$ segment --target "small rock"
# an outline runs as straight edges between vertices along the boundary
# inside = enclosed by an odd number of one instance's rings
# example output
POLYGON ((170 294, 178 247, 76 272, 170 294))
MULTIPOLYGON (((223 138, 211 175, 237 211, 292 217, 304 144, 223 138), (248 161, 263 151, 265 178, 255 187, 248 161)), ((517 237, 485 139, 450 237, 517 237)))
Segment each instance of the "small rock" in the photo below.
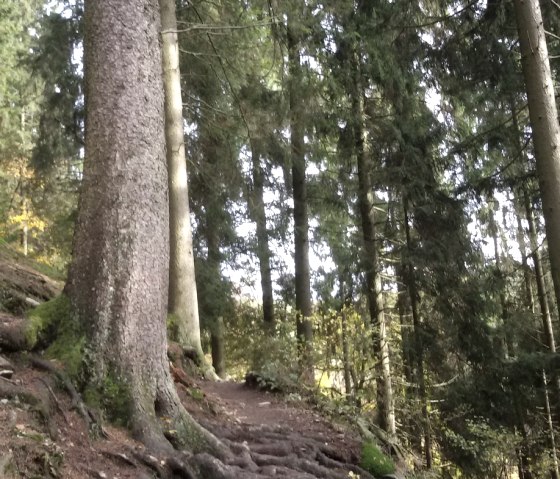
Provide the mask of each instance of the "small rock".
POLYGON ((7 359, 2 356, 0 356, 0 376, 9 379, 13 376, 14 370, 13 366, 7 359))
POLYGON ((269 406, 271 403, 268 401, 264 401, 266 402, 261 402, 258 404, 260 407, 269 406))

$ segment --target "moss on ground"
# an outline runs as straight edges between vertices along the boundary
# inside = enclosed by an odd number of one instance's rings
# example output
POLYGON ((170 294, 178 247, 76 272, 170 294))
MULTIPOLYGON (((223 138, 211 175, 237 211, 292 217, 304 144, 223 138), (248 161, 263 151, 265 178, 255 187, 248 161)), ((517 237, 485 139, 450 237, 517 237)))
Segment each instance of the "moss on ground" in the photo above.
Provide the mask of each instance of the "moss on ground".
POLYGON ((376 477, 394 473, 396 468, 394 463, 391 458, 386 455, 371 441, 366 441, 362 446, 362 452, 360 466, 371 474, 376 477))

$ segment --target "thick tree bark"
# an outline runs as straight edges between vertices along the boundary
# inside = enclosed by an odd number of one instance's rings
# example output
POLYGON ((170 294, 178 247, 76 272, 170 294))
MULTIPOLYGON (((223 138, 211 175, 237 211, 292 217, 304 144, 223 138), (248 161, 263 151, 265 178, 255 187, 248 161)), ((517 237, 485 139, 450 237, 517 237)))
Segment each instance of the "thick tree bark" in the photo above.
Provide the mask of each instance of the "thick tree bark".
POLYGON ((364 100, 361 73, 356 52, 352 60, 354 71, 354 82, 352 96, 355 142, 355 152, 357 159, 359 190, 359 203, 363 241, 362 259, 365 270, 366 280, 366 290, 373 333, 373 349, 377 362, 377 404, 379 411, 379 417, 380 427, 391 436, 396 436, 395 414, 394 413, 389 348, 387 338, 386 321, 383 309, 383 298, 381 277, 379 269, 375 227, 375 217, 374 194, 370 176, 372 169, 371 155, 368 149, 367 133, 364 123, 365 114, 364 109, 364 100))
POLYGON ((73 258, 66 289, 76 313, 76 317, 85 334, 86 386, 102 391, 108 379, 118 384, 128 401, 131 428, 134 435, 156 450, 172 450, 164 435, 167 429, 176 431, 176 441, 195 450, 209 449, 224 451, 217 439, 199 426, 182 407, 169 372, 167 356, 166 319, 169 257, 168 244, 169 233, 161 57, 159 38, 160 16, 157 1, 87 0, 85 4, 85 62, 87 118, 84 175, 74 242, 73 258), (160 421, 161 416, 169 419, 167 425, 160 421))
POLYGON ((560 306, 560 239, 560 128, 550 67, 541 10, 538 0, 514 0, 522 59, 522 66, 525 79, 535 154, 546 228, 546 235, 549 246, 549 255, 557 305, 560 306))
POLYGON ((173 315, 176 335, 173 339, 183 347, 196 352, 200 364, 206 364, 201 346, 198 303, 196 285, 188 190, 187 169, 184 140, 182 104, 176 12, 174 0, 159 0, 161 16, 163 74, 165 97, 165 127, 169 181, 170 243, 170 260, 168 312, 173 315))
POLYGON ((312 352, 313 330, 310 318, 312 311, 312 305, 310 281, 308 215, 305 148, 304 143, 304 129, 303 114, 304 102, 301 96, 302 76, 300 60, 299 20, 294 12, 289 12, 288 18, 287 40, 288 44, 289 84, 290 133, 291 143, 292 178, 294 209, 295 285, 297 324, 297 334, 301 349, 302 372, 305 381, 309 382, 313 381, 313 369, 312 352))
POLYGON ((249 200, 253 218, 256 224, 257 252, 257 256, 259 261, 261 282, 263 310, 263 317, 265 328, 269 333, 273 333, 275 324, 273 291, 271 273, 271 253, 269 243, 269 233, 267 228, 264 197, 264 176, 263 169, 261 165, 261 154, 255 140, 251 142, 253 187, 253 191, 249 200))

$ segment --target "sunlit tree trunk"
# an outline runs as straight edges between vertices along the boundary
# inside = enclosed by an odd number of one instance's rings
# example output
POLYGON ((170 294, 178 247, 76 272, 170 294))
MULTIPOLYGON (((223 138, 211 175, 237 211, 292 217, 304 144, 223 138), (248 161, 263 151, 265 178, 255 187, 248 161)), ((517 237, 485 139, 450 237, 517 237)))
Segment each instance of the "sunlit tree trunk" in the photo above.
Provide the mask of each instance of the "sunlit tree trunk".
POLYGON ((203 368, 208 370, 207 376, 211 377, 211 373, 204 357, 201 344, 198 306, 188 191, 187 166, 185 153, 179 56, 175 0, 159 0, 161 15, 163 73, 165 99, 165 124, 169 181, 170 243, 170 260, 168 312, 173 315, 175 339, 181 346, 194 352, 203 368))
POLYGON ((543 206, 551 269, 557 305, 560 306, 560 246, 560 186, 560 130, 554 88, 551 75, 548 52, 539 0, 514 0, 522 60, 522 67, 526 86, 537 169, 543 206))
POLYGON ((124 397, 128 398, 131 429, 135 436, 157 451, 171 449, 163 430, 168 427, 176 432, 177 438, 194 449, 219 448, 217 439, 205 431, 187 414, 178 397, 168 367, 166 325, 169 261, 168 184, 165 146, 161 52, 159 41, 160 15, 157 0, 85 0, 85 97, 87 110, 84 172, 72 261, 66 290, 86 338, 84 378, 90 388, 102 389, 109 377, 122 388, 124 397))

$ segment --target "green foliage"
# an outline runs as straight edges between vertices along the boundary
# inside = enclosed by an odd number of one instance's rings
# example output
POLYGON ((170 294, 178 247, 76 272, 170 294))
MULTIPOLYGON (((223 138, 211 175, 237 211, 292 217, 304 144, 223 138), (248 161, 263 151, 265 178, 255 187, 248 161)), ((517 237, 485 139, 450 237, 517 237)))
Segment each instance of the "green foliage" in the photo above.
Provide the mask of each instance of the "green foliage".
POLYGON ((509 431, 505 428, 497 426, 491 426, 485 418, 481 417, 466 421, 465 428, 461 434, 450 430, 446 430, 445 445, 446 457, 450 458, 469 477, 477 478, 500 477, 501 472, 515 467, 518 460, 517 453, 522 445, 523 440, 520 435, 509 431), (452 453, 449 448, 453 449, 452 453))
POLYGON ((290 316, 290 319, 279 323, 273 337, 263 324, 261 310, 248 302, 241 302, 237 304, 236 313, 226 325, 227 331, 225 336, 226 342, 226 353, 231 374, 235 377, 243 378, 248 371, 254 373, 264 389, 290 391, 296 389, 298 382, 298 363, 293 359, 297 357, 297 342, 295 338, 295 319, 290 316))
POLYGON ((361 458, 360 465, 361 467, 375 476, 381 476, 395 472, 395 465, 391 458, 386 455, 372 442, 365 442, 362 446, 361 458))

